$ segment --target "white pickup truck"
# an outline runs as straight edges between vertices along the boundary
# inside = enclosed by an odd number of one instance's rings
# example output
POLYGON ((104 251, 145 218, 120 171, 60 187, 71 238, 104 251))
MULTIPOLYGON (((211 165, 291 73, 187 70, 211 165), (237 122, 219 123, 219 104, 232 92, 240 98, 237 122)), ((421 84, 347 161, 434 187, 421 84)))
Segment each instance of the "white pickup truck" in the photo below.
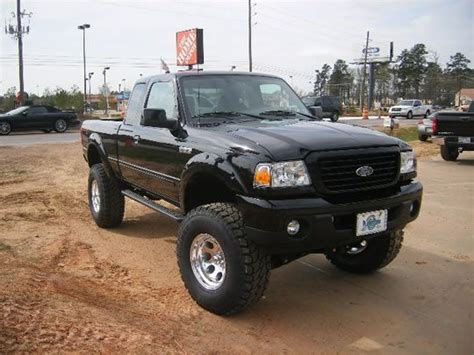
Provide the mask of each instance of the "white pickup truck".
POLYGON ((402 116, 408 118, 406 119, 410 119, 416 116, 421 116, 428 117, 433 110, 431 105, 422 105, 421 100, 402 100, 395 106, 390 107, 389 112, 389 116, 392 117, 402 116))

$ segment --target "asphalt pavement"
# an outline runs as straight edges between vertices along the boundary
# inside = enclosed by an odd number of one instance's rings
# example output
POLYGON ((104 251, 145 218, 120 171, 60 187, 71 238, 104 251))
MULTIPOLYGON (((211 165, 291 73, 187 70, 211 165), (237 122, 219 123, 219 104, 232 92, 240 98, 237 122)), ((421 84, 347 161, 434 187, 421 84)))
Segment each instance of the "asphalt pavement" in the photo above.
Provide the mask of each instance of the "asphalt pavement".
POLYGON ((7 136, 0 136, 0 146, 25 146, 37 144, 59 144, 77 142, 80 140, 80 135, 78 130, 73 131, 69 131, 65 133, 57 133, 53 132, 49 133, 45 133, 40 131, 24 132, 13 132, 7 136))

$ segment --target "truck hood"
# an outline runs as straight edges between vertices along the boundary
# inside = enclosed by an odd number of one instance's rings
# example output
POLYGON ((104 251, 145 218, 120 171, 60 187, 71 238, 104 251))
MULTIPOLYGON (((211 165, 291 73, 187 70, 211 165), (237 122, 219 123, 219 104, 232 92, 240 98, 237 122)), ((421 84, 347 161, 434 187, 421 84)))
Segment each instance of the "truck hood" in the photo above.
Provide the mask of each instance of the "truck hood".
POLYGON ((295 119, 285 119, 283 120, 265 120, 223 125, 210 129, 220 136, 216 141, 225 140, 228 147, 236 147, 240 149, 244 147, 254 150, 264 150, 264 154, 270 155, 275 161, 298 159, 304 158, 309 152, 317 151, 355 148, 400 145, 404 143, 397 139, 367 128, 337 123, 314 121, 302 121, 295 119))

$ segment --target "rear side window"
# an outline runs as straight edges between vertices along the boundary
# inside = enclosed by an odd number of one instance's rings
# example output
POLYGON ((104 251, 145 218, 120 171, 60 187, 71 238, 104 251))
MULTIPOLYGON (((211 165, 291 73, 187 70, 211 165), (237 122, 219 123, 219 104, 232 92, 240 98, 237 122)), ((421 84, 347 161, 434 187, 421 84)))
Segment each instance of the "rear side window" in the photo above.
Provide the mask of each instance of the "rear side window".
POLYGON ((161 109, 165 111, 168 118, 176 118, 177 116, 176 104, 174 92, 173 83, 171 82, 155 82, 150 91, 146 107, 156 109, 161 109))
POLYGON ((128 124, 137 125, 140 123, 143 107, 143 101, 146 94, 146 84, 142 83, 137 83, 132 92, 128 105, 126 113, 125 123, 128 124))
POLYGON ((28 111, 28 115, 36 115, 40 114, 47 113, 47 109, 44 107, 31 107, 28 111))

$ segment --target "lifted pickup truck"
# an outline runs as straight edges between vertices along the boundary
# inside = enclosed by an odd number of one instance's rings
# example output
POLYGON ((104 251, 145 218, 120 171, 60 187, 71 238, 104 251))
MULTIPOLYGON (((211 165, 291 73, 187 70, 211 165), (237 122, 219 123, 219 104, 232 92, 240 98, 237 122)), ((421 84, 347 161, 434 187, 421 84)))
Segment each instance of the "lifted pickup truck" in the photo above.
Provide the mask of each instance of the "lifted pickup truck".
POLYGON ((433 141, 434 142, 440 145, 440 152, 443 159, 447 161, 455 161, 463 151, 474 151, 474 102, 471 102, 467 112, 436 112, 431 118, 433 141))
POLYGON ((211 312, 226 315, 239 312, 259 300, 263 295, 271 270, 310 253, 323 253, 337 267, 353 273, 368 273, 387 265, 397 256, 402 244, 403 228, 418 217, 422 198, 422 185, 416 179, 416 160, 412 149, 404 142, 369 129, 342 124, 316 121, 288 84, 278 77, 251 73, 189 71, 142 78, 135 84, 123 122, 91 120, 84 122, 81 131, 84 156, 90 168, 88 191, 90 211, 96 223, 103 228, 117 227, 122 221, 124 213, 124 195, 179 222, 176 251, 180 272, 186 288, 197 303, 211 312), (171 203, 175 208, 166 207, 159 200, 171 203))

